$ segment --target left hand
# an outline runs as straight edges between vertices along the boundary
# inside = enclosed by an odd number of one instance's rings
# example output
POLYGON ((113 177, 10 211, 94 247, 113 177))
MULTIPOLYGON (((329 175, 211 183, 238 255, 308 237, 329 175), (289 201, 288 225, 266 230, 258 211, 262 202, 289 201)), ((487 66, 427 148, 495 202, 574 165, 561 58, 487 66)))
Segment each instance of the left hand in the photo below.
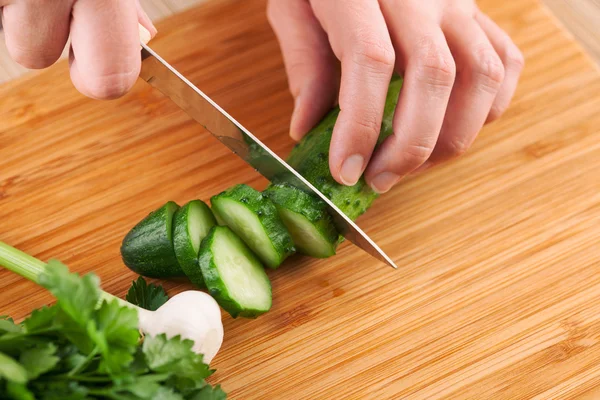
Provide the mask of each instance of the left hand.
POLYGON ((298 140, 312 128, 334 104, 339 95, 340 112, 331 141, 329 164, 332 176, 341 184, 354 185, 364 172, 366 180, 376 192, 385 193, 405 175, 464 153, 471 144, 484 124, 498 118, 508 106, 515 90, 524 62, 519 50, 506 33, 478 9, 474 0, 269 0, 268 16, 280 43, 295 105, 290 130, 291 137, 298 140), (404 76, 404 82, 393 121, 394 132, 373 154, 379 133, 388 85, 394 69, 404 76), (338 69, 338 59, 341 65, 341 75, 338 69))

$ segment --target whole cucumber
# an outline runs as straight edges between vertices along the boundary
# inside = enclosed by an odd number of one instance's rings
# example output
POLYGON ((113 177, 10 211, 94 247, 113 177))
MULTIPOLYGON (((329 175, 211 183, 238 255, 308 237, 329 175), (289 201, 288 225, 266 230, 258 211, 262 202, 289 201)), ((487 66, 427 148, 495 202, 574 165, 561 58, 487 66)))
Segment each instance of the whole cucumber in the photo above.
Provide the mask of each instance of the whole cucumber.
MULTIPOLYGON (((337 106, 327 114, 292 150, 287 160, 290 165, 317 188, 326 196, 351 219, 355 220, 369 208, 377 195, 366 183, 363 177, 355 185, 350 187, 337 183, 331 175, 329 167, 329 151, 333 130, 340 110, 337 106)), ((378 144, 393 133, 392 126, 393 117, 403 80, 395 74, 389 85, 378 144)))

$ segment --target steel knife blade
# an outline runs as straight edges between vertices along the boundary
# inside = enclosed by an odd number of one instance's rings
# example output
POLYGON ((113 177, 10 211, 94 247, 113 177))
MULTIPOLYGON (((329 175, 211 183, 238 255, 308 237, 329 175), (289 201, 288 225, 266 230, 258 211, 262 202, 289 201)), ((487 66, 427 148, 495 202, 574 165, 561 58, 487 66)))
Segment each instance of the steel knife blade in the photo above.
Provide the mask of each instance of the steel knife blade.
POLYGON ((163 59, 146 44, 142 40, 142 64, 140 77, 170 99, 196 121, 238 156, 249 164, 270 181, 276 178, 285 179, 286 182, 312 193, 325 202, 339 232, 348 240, 372 256, 395 268, 398 268, 390 257, 331 201, 276 154, 232 117, 217 104, 163 59))

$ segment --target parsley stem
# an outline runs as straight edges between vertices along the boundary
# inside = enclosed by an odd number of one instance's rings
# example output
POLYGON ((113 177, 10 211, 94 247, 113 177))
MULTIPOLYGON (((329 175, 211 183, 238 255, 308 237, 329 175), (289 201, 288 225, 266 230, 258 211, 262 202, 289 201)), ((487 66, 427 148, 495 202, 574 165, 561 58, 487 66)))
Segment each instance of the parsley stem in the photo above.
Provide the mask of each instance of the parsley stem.
POLYGON ((0 264, 6 268, 38 284, 38 277, 44 270, 46 264, 39 260, 4 243, 0 241, 0 264))
MULTIPOLYGON (((39 285, 39 276, 43 273, 46 266, 46 263, 33 257, 28 254, 17 249, 1 241, 0 242, 0 265, 17 274, 39 285)), ((101 299, 104 300, 109 301, 117 299, 121 305, 134 306, 123 300, 104 291, 101 291, 101 299)))
POLYGON ((90 362, 98 353, 98 347, 96 346, 90 354, 83 360, 70 371, 67 375, 67 376, 71 377, 76 374, 78 373, 87 366, 90 362))
POLYGON ((99 383, 106 382, 112 382, 113 378, 109 376, 90 376, 88 377, 84 375, 75 375, 71 376, 68 374, 62 374, 58 375, 54 375, 50 376, 50 381, 63 380, 70 381, 74 380, 82 382, 95 382, 99 383))

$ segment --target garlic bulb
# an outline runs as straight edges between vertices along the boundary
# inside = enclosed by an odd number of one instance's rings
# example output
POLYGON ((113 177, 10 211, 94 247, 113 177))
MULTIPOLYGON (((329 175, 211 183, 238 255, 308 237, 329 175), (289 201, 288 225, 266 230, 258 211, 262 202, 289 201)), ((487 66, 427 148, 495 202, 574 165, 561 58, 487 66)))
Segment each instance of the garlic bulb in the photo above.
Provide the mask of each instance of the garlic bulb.
POLYGON ((145 334, 153 336, 164 333, 168 338, 179 335, 183 338, 194 341, 193 350, 204 355, 204 362, 209 364, 221 347, 224 335, 220 309, 216 301, 209 294, 199 291, 185 291, 174 296, 158 309, 153 311, 138 308, 140 330, 145 334))

